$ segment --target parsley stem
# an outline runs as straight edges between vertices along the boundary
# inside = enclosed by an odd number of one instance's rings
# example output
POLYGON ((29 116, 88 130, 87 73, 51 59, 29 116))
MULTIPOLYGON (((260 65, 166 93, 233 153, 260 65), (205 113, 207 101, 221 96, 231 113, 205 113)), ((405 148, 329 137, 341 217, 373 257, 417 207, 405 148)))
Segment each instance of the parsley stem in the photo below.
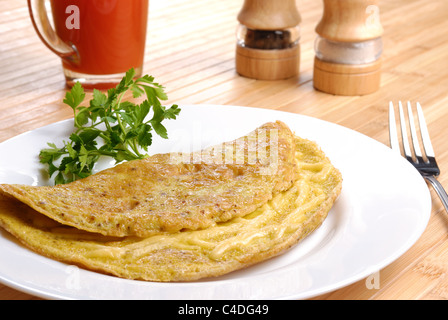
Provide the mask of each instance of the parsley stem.
POLYGON ((131 144, 130 145, 135 154, 138 158, 142 158, 142 154, 138 151, 137 143, 136 143, 135 139, 133 139, 131 144))
POLYGON ((118 122, 118 123, 123 134, 126 135, 126 131, 121 120, 121 118, 118 111, 120 110, 119 106, 120 108, 121 101, 123 97, 125 92, 123 92, 119 97, 117 105, 115 112, 118 122))
POLYGON ((102 133, 100 133, 99 136, 100 137, 109 143, 111 142, 111 139, 109 137, 102 133))
MULTIPOLYGON (((108 132, 111 132, 112 131, 109 121, 107 120, 107 116, 105 116, 102 118, 102 122, 104 122, 104 123, 106 127, 108 132)), ((101 122, 99 123, 98 124, 102 123, 101 122)))

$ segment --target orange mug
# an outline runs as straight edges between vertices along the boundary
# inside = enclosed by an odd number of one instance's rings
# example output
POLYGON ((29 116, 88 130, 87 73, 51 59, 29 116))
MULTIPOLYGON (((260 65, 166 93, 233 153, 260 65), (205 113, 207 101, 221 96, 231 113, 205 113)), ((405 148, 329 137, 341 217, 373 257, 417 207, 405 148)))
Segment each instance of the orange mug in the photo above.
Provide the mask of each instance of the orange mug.
POLYGON ((138 77, 142 74, 145 46, 149 0, 50 0, 51 10, 54 23, 54 30, 50 23, 45 6, 45 0, 28 0, 28 6, 32 22, 37 33, 44 44, 61 58, 63 70, 67 85, 71 88, 78 80, 86 88, 106 89, 115 86, 130 68, 134 68, 138 77))

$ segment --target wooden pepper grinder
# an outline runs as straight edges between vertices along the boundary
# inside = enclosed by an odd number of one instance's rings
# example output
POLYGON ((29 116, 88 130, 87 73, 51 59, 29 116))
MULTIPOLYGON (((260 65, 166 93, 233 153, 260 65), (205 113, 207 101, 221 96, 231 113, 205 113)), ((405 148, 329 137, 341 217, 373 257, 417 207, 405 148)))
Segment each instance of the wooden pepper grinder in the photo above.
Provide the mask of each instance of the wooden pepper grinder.
POLYGON ((318 36, 315 43, 314 80, 314 87, 321 91, 338 95, 362 95, 374 92, 380 87, 381 70, 382 36, 383 30, 379 20, 379 9, 376 0, 324 0, 324 11, 323 16, 316 28, 318 36))
POLYGON ((289 78, 298 75, 300 62, 300 26, 301 18, 296 6, 295 0, 245 0, 242 8, 238 16, 239 25, 237 31, 236 62, 236 70, 240 75, 251 78, 263 80, 276 80, 289 78))

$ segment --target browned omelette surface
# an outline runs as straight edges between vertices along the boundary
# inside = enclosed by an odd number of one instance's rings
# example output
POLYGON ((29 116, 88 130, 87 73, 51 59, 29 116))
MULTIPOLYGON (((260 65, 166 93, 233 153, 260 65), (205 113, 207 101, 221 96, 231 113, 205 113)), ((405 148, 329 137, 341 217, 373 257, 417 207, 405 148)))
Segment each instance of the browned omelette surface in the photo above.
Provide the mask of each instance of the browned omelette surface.
POLYGON ((294 159, 297 178, 289 189, 277 193, 264 204, 244 216, 236 217, 201 230, 182 230, 177 232, 160 234, 141 238, 132 236, 120 238, 100 235, 64 225, 49 218, 5 193, 0 194, 0 225, 31 249, 48 257, 84 267, 88 269, 126 278, 153 281, 188 281, 213 276, 217 276, 249 266, 280 254, 314 231, 323 222, 341 190, 342 180, 340 173, 314 142, 296 137, 294 141, 294 159))
POLYGON ((175 232, 185 229, 194 230, 207 228, 236 217, 244 216, 267 203, 274 195, 291 187, 297 176, 294 160, 295 145, 294 136, 288 127, 280 121, 263 125, 248 135, 232 141, 190 154, 171 153, 154 155, 145 159, 126 162, 83 179, 64 185, 50 186, 0 185, 0 193, 13 197, 54 220, 83 230, 113 236, 137 236, 144 237, 158 233, 175 232))

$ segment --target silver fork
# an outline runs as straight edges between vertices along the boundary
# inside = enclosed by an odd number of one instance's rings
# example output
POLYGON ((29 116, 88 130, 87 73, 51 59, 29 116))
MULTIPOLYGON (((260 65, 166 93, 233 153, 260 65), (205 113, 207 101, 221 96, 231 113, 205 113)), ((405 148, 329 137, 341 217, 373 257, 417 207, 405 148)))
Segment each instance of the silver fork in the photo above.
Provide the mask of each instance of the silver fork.
MULTIPOLYGON (((417 115, 423 147, 424 147, 425 157, 423 155, 420 146, 413 114, 412 107, 410 102, 407 103, 407 109, 413 149, 414 151, 414 156, 413 156, 409 142, 405 117, 401 101, 399 101, 399 113, 402 139, 404 155, 409 162, 416 168, 426 181, 430 183, 439 196, 444 206, 446 211, 448 211, 448 196, 444 188, 436 178, 440 174, 440 170, 437 164, 433 148, 430 139, 426 123, 424 117, 421 105, 417 101, 417 115)), ((401 154, 397 131, 393 102, 390 102, 389 107, 389 126, 390 144, 391 148, 401 154)))

